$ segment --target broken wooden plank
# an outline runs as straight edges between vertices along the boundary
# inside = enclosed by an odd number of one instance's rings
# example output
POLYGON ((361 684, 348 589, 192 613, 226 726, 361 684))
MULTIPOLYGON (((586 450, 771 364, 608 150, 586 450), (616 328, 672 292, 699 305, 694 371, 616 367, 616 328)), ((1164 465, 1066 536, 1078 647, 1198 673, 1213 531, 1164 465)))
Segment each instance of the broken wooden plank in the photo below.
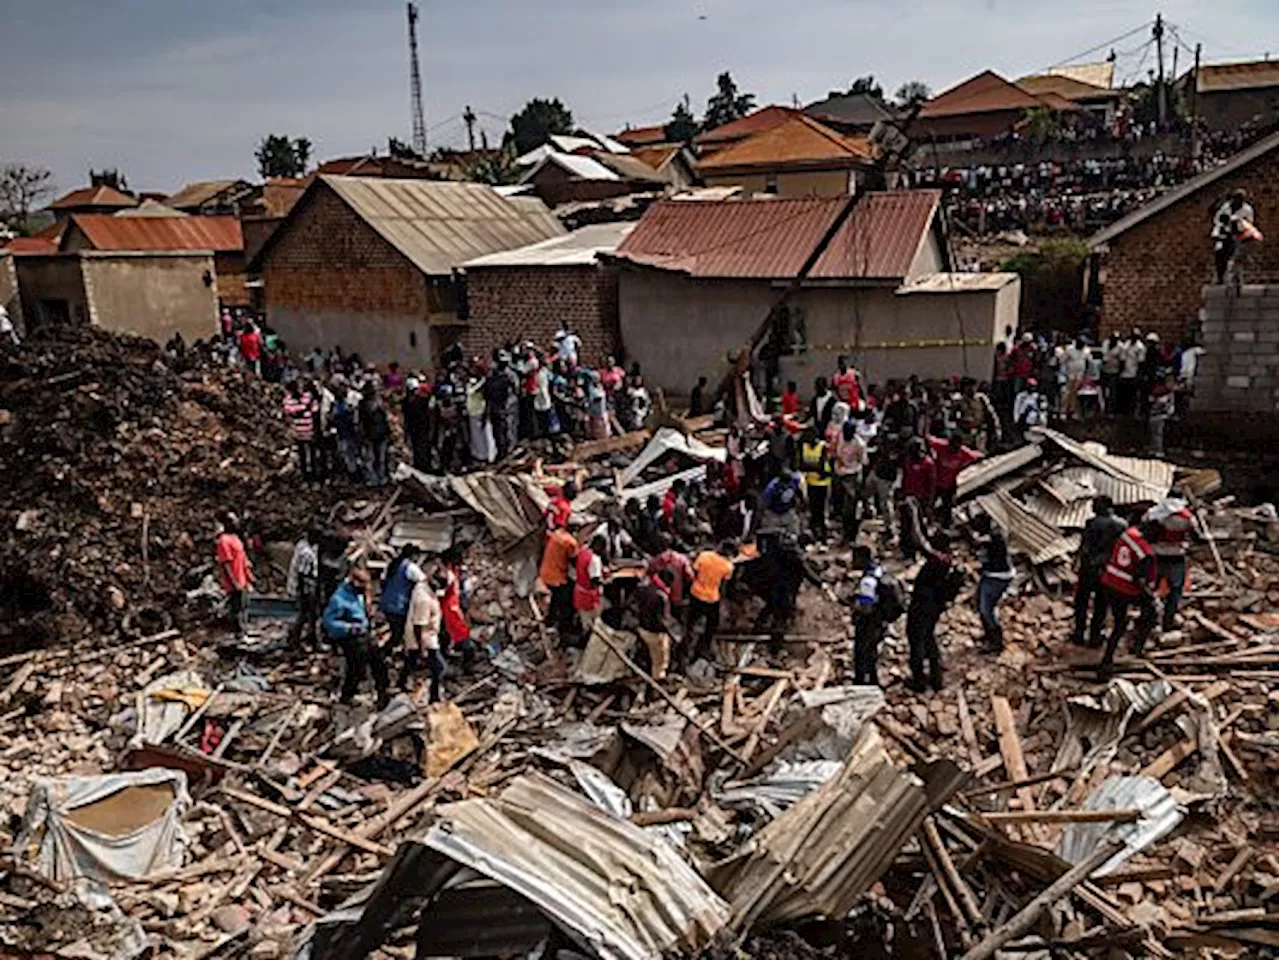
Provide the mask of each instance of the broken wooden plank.
MULTIPOLYGON (((1001 757, 1010 780, 1016 781, 1027 780, 1029 776, 1024 757, 1020 738, 1017 732, 1011 706, 1007 698, 999 695, 992 695, 991 700, 1001 757)), ((1026 811, 1034 811, 1036 807, 1034 795, 1029 787, 1020 787, 1015 791, 1022 809, 1026 811)))
POLYGON ((973 892, 958 871, 943 842, 933 818, 927 817, 923 824, 923 835, 945 878, 959 898, 959 902, 969 921, 975 927, 983 926, 984 920, 973 892))
POLYGON ((957 706, 959 723, 963 739, 968 749, 970 765, 977 765, 982 759, 966 697, 962 689, 957 691, 957 706))
POLYGON ((1152 777, 1159 780, 1196 752, 1198 748, 1198 741, 1194 738, 1185 738, 1167 749, 1153 761, 1140 771, 1140 775, 1152 777))
POLYGON ((1248 863, 1254 857, 1255 849, 1246 843, 1237 852, 1233 859, 1214 882, 1213 887, 1215 893, 1222 893, 1231 881, 1248 863))
POLYGON ((790 684, 788 679, 780 679, 774 684, 766 695, 766 701, 757 721, 754 723, 747 741, 742 750, 742 759, 744 763, 748 764, 758 745, 761 737, 766 729, 773 714, 790 684))
POLYGON ((993 823, 1081 823, 1103 822, 1132 823, 1142 818, 1142 810, 1135 808, 1104 810, 1086 810, 1014 811, 981 813, 983 818, 993 823))
POLYGON ((390 857, 395 851, 357 834, 336 826, 317 816, 299 812, 288 807, 231 787, 224 786, 219 789, 224 795, 266 812, 297 822, 313 831, 382 857, 390 857))
MULTIPOLYGON (((1185 703, 1191 695, 1191 691, 1185 687, 1176 690, 1150 711, 1134 726, 1128 732, 1132 734, 1140 734, 1151 727, 1162 718, 1185 703)), ((1220 679, 1198 694, 1207 701, 1211 701, 1231 689, 1231 684, 1220 679)))

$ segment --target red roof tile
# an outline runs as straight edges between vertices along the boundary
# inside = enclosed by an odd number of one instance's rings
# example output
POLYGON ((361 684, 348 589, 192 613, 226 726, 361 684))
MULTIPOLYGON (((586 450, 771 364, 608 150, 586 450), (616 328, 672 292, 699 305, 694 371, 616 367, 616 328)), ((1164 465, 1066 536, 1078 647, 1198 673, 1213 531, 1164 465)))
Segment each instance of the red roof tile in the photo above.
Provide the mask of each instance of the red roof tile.
MULTIPOLYGON (((834 221, 847 197, 688 203, 667 200, 652 205, 615 253, 618 258, 657 268, 683 272, 695 277, 785 279, 795 275, 834 221)), ((855 210, 809 274, 814 279, 902 278, 907 275, 934 219, 942 195, 937 190, 876 192, 859 198, 855 210)))
POLYGON ((801 114, 801 110, 779 105, 767 105, 743 117, 699 134, 694 138, 694 142, 701 147, 711 147, 722 146, 768 130, 801 114))
POLYGON ((127 195, 107 185, 101 185, 81 188, 71 191, 50 204, 50 209, 56 210, 98 206, 120 208, 136 206, 138 202, 135 198, 127 195))
MULTIPOLYGON (((82 214, 72 216, 72 222, 85 237, 89 249, 104 251, 162 251, 185 250, 242 251, 244 246, 239 220, 231 216, 165 217, 116 217, 108 215, 82 214)), ((68 231, 63 239, 64 247, 72 231, 68 231)))
POLYGON ((35 236, 29 237, 13 237, 3 244, 0 248, 7 252, 16 256, 28 255, 52 254, 57 252, 58 246, 56 240, 35 236))
POLYGON ((723 171, 729 168, 762 167, 781 169, 789 166, 810 167, 825 165, 844 167, 868 163, 874 158, 874 151, 864 138, 843 135, 804 115, 798 114, 780 124, 719 150, 700 160, 699 169, 709 173, 723 171))
POLYGON ((922 119, 995 111, 1033 109, 1044 105, 1040 100, 988 69, 924 102, 918 115, 922 119))
POLYGON ((653 146, 666 143, 667 141, 664 124, 628 128, 613 135, 613 139, 630 147, 653 146))

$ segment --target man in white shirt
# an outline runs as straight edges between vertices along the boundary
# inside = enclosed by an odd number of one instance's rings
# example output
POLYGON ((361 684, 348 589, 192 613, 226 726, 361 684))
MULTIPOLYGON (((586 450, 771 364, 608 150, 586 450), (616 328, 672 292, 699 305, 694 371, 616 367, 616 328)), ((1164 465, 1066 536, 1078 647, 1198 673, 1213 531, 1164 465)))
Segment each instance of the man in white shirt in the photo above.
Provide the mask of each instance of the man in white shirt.
POLYGON ((404 636, 405 658, 398 685, 405 690, 413 672, 425 661, 430 675, 429 702, 434 703, 440 699, 440 684, 445 672, 445 664, 440 649, 440 637, 442 613, 435 586, 439 582, 438 577, 420 579, 414 584, 410 599, 404 636))
POLYGON ((578 362, 578 356, 581 345, 581 340, 578 335, 567 328, 562 328, 555 336, 555 340, 558 357, 576 368, 578 362))
POLYGON ((1078 337, 1063 349, 1062 365, 1065 375, 1065 387, 1064 406, 1065 416, 1069 419, 1075 419, 1078 415, 1078 392, 1087 370, 1089 358, 1089 351, 1082 338, 1078 337))
POLYGON ((1127 340, 1120 345, 1119 352, 1121 365, 1117 393, 1117 414, 1135 414, 1137 406, 1140 368, 1146 355, 1146 348, 1139 329, 1135 327, 1127 340))
POLYGON ((0 342, 8 342, 15 346, 19 344, 19 337, 14 324, 10 318, 6 307, 0 303, 0 342))

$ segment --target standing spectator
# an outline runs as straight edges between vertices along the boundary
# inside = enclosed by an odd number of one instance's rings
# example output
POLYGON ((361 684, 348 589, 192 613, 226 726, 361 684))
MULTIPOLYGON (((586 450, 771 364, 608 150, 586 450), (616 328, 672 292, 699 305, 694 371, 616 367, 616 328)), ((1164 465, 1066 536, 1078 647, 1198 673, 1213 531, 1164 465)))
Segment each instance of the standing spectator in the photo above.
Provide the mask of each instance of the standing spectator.
POLYGON ((435 703, 441 698, 441 682, 447 669, 440 648, 441 624, 441 607, 436 591, 436 585, 440 582, 437 574, 430 580, 425 578, 413 585, 406 613, 406 625, 403 638, 404 660, 397 686, 410 693, 409 682, 425 658, 430 678, 428 702, 435 703))
POLYGON ((1119 354, 1120 370, 1117 386, 1117 395, 1116 412, 1121 415, 1135 416, 1138 411, 1139 378, 1142 365, 1146 355, 1146 349, 1139 330, 1135 327, 1127 340, 1121 345, 1119 354))
POLYGON ((798 414, 800 409, 800 398, 797 391, 797 385, 795 381, 787 381, 785 391, 781 394, 780 405, 781 413, 785 416, 792 416, 798 414))
POLYGON ((375 383, 366 383, 359 409, 359 419, 368 484, 375 486, 385 486, 389 481, 389 467, 388 462, 391 433, 388 415, 375 383))
POLYGON ((549 363, 544 361, 540 363, 536 373, 536 388, 533 399, 533 405, 536 424, 536 435, 545 438, 553 436, 552 423, 552 415, 553 407, 551 391, 551 385, 553 376, 549 363))
POLYGON ((819 438, 814 425, 806 427, 801 437, 800 452, 801 468, 803 472, 810 513, 810 532, 816 540, 825 541, 827 537, 826 514, 832 479, 832 473, 829 452, 825 441, 819 438))
POLYGON ((515 364, 515 371, 519 380, 519 390, 517 399, 518 415, 518 435, 520 439, 528 440, 539 435, 536 419, 535 410, 541 364, 532 343, 526 342, 522 346, 515 364))
POLYGON ((1151 456, 1158 458, 1164 456, 1164 440, 1165 426, 1169 418, 1173 416, 1175 405, 1176 380, 1173 373, 1168 373, 1164 379, 1154 384, 1149 395, 1148 407, 1149 451, 1151 456))
POLYGON ((1124 347, 1118 334, 1113 332, 1106 342, 1102 349, 1101 381, 1103 405, 1104 410, 1110 414, 1117 410, 1119 401, 1118 394, 1118 382, 1123 363, 1124 347))
POLYGON ((385 661, 381 650, 371 633, 367 602, 370 577, 366 567, 356 564, 327 601, 322 620, 325 633, 343 653, 345 663, 339 703, 350 705, 367 672, 371 673, 375 688, 377 709, 381 711, 389 701, 389 680, 385 661))
POLYGON ((427 579, 417 561, 421 551, 414 543, 405 543, 387 571, 379 603, 380 609, 389 626, 391 642, 399 648, 405 641, 406 620, 412 592, 416 585, 427 579))
POLYGON ((261 335, 253 322, 248 321, 240 334, 238 340, 238 347, 240 355, 247 368, 255 375, 261 375, 261 362, 263 343, 261 335))
POLYGON ((468 425, 469 450, 471 459, 475 462, 484 464, 491 463, 495 459, 494 446, 494 436, 486 410, 485 387, 486 381, 477 358, 466 384, 465 402, 468 425))
POLYGON ((572 368, 578 367, 578 357, 581 346, 581 340, 579 336, 566 326, 557 331, 554 338, 558 357, 572 368))
POLYGON ((216 531, 215 544, 215 558, 221 587, 228 600, 229 617, 237 636, 243 637, 247 633, 248 621, 248 600, 253 581, 251 565, 241 537, 239 520, 234 513, 227 511, 222 514, 216 531))
POLYGON ((557 527, 547 536, 539 571, 539 578, 551 594, 545 621, 556 629, 562 644, 573 634, 574 623, 573 585, 570 579, 570 568, 578 550, 577 540, 564 527, 557 527))
POLYGON ((1099 646, 1102 642, 1102 634, 1108 609, 1108 599, 1102 588, 1100 579, 1117 540, 1126 528, 1124 521, 1115 515, 1113 501, 1108 496, 1097 496, 1092 503, 1094 514, 1085 524, 1076 558, 1077 585, 1074 601, 1074 625, 1071 642, 1076 645, 1085 645, 1086 622, 1089 627, 1088 646, 1099 646), (1092 618, 1088 617, 1092 603, 1092 618))
POLYGON ((315 437, 317 408, 315 398, 309 393, 303 391, 301 383, 295 379, 287 388, 283 402, 283 412, 292 429, 298 454, 299 468, 304 478, 313 479, 318 475, 315 437))
POLYGON ((403 429, 410 448, 413 466, 416 470, 427 472, 432 469, 432 449, 430 433, 432 410, 432 403, 429 385, 421 383, 415 376, 406 379, 406 391, 401 408, 403 429))
POLYGON ((1062 365, 1065 376, 1065 391, 1063 413, 1067 419, 1076 419, 1080 413, 1078 399, 1079 391, 1087 372, 1090 353, 1082 338, 1078 337, 1064 349, 1062 365))
POLYGON ((1026 331, 1012 353, 1013 396, 1025 390, 1027 381, 1034 376, 1036 352, 1033 335, 1026 331))
POLYGON ((987 652, 998 653, 1003 649, 1003 634, 999 623, 998 606, 1000 600, 1014 579, 1014 570, 1010 559, 1007 541, 1002 530, 992 524, 990 516, 985 513, 979 513, 972 519, 970 527, 981 564, 981 573, 976 596, 978 612, 984 631, 984 648, 987 652))
POLYGON ((500 351, 486 378, 482 389, 489 425, 496 448, 496 456, 500 461, 511 451, 508 407, 513 393, 512 375, 509 368, 509 355, 504 351, 500 351))
POLYGON ((694 581, 691 590, 688 630, 691 648, 688 652, 688 660, 692 660, 702 653, 710 651, 714 635, 719 626, 722 585, 732 576, 734 569, 732 558, 738 554, 738 544, 734 539, 723 540, 716 551, 706 550, 699 554, 693 563, 694 581), (698 640, 693 640, 695 624, 701 620, 704 625, 698 640))
POLYGON ((626 391, 625 406, 627 413, 627 430, 634 430, 642 429, 647 421, 652 409, 652 402, 642 375, 638 373, 633 373, 626 391))
MULTIPOLYGON (((587 435, 589 439, 607 439, 611 434, 609 418, 609 404, 608 395, 596 371, 590 370, 584 373, 586 401, 587 435)), ((635 398, 628 390, 628 396, 634 404, 635 398)))
POLYGON ((1028 378, 1024 383, 1024 387, 1016 396, 1013 410, 1015 433, 1023 439, 1027 429, 1047 425, 1047 402, 1040 390, 1036 378, 1028 378))
POLYGON ((824 435, 830 421, 836 401, 836 397, 828 388, 826 377, 819 377, 815 379, 814 390, 814 396, 810 403, 808 421, 815 429, 819 435, 824 435))
POLYGON ((314 644, 316 637, 316 621, 318 616, 319 568, 318 548, 320 539, 319 529, 313 526, 295 543, 286 579, 286 594, 297 602, 298 614, 289 635, 296 646, 304 641, 309 644, 314 644))
MULTIPOLYGON (((858 421, 851 417, 842 424, 834 438, 834 443, 829 441, 828 451, 832 458, 835 476, 832 492, 832 511, 841 524, 841 530, 847 544, 851 546, 857 541, 864 471, 867 463, 867 444, 857 429, 858 421)), ((858 417, 866 416, 863 411, 858 417)))
POLYGON ((832 378, 832 387, 838 399, 849 405, 851 409, 858 409, 860 405, 860 395, 859 376, 857 370, 849 366, 848 358, 842 355, 837 358, 837 371, 832 378))
POLYGON ((1012 422, 1012 411, 1015 394, 1014 389, 1012 358, 1009 347, 1004 341, 996 345, 993 364, 992 383, 992 400, 998 412, 1007 424, 1012 422))
POLYGON ((607 358, 604 367, 599 371, 601 383, 605 389, 611 403, 616 406, 618 394, 625 384, 625 371, 618 362, 615 356, 611 354, 607 358))
POLYGON ((637 588, 635 594, 638 622, 638 632, 649 654, 651 674, 656 681, 665 680, 669 668, 671 640, 668 624, 673 618, 669 602, 672 572, 664 569, 655 573, 647 573, 645 579, 637 588))
POLYGON ((1175 397, 1175 411, 1178 419, 1185 419, 1189 412, 1191 399, 1194 394, 1195 379, 1198 369, 1199 358, 1206 352, 1204 347, 1195 342, 1194 337, 1188 336, 1182 345, 1175 397))

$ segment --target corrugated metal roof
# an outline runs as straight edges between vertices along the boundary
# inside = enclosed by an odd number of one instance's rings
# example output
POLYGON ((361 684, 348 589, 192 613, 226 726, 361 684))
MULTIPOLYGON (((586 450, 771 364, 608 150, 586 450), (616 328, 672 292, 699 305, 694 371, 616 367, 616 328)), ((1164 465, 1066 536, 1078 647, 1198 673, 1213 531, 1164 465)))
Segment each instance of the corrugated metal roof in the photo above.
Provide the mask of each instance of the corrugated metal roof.
MULTIPOLYGON (((77 214, 72 216, 72 223, 84 236, 90 248, 100 251, 156 251, 189 250, 234 251, 244 250, 239 218, 227 216, 195 217, 120 217, 104 214, 77 214)), ((69 229, 63 236, 62 246, 65 250, 75 231, 69 229)))
POLYGON ((784 122, 739 141, 698 161, 699 170, 709 174, 735 169, 763 167, 784 170, 788 167, 815 167, 820 165, 846 167, 870 164, 876 153, 866 138, 847 136, 830 129, 811 117, 799 114, 784 122))
POLYGON ((926 781, 893 765, 873 724, 866 723, 858 731, 842 771, 758 831, 740 852, 715 866, 709 876, 732 904, 734 930, 817 915, 842 918, 891 864, 908 839, 918 830, 931 804, 942 804, 967 776, 947 760, 930 765, 926 781))
POLYGON ((596 162, 612 171, 623 179, 658 184, 665 184, 667 180, 653 168, 635 156, 621 155, 604 151, 597 151, 592 155, 596 162))
POLYGON ((1116 476, 1088 465, 1080 465, 1066 468, 1045 481, 1050 484, 1061 494, 1071 487, 1087 487, 1090 491, 1089 496, 1108 496, 1119 507, 1161 500, 1164 495, 1160 490, 1139 481, 1116 476))
POLYGON ((181 190, 166 198, 164 202, 171 207, 177 208, 190 207, 197 207, 214 198, 219 194, 232 187, 242 184, 246 187, 250 186, 242 180, 215 180, 188 183, 181 190))
MULTIPOLYGON (((709 202, 664 201, 652 205, 615 253, 619 258, 662 269, 682 271, 697 277, 731 277, 781 279, 793 277, 829 228, 847 197, 709 202)), ((886 191, 861 196, 854 211, 810 272, 812 279, 902 278, 908 273, 932 223, 941 196, 938 191, 886 191)))
POLYGON ((1095 443, 1080 444, 1068 436, 1050 428, 1037 428, 1045 437, 1073 456, 1120 483, 1110 485, 1127 496, 1113 498, 1117 504, 1129 504, 1163 499, 1167 495, 1173 479, 1173 467, 1161 461, 1151 461, 1108 455, 1105 448, 1095 443))
POLYGON ((1079 536, 1064 536, 1058 528, 1051 526, 1033 513, 1003 489, 977 497, 977 503, 1006 534, 1011 551, 1025 555, 1034 566, 1072 555, 1079 546, 1079 536))
MULTIPOLYGON (((520 182, 531 182, 546 166, 551 165, 558 167, 576 178, 585 180, 616 181, 622 179, 619 175, 591 157, 559 152, 553 150, 543 155, 521 178, 520 182)), ((532 155, 527 154, 522 160, 526 159, 532 155)))
POLYGON ((1065 504, 1056 498, 1043 492, 1033 492, 1026 496, 1024 503, 1029 511, 1051 526, 1061 529, 1083 529, 1086 523, 1093 514, 1091 498, 1078 499, 1065 504))
POLYGON ((124 208, 117 211, 112 215, 116 217, 184 217, 189 215, 162 202, 146 198, 138 207, 124 208))
POLYGON ((630 128, 618 132, 613 135, 613 139, 621 143, 632 147, 649 146, 667 143, 664 123, 630 128))
POLYGON ((984 71, 940 93, 923 104, 917 117, 927 119, 984 112, 1033 109, 1044 105, 1036 97, 990 70, 984 71))
POLYGON ((1106 89, 1114 88, 1114 61, 1099 61, 1076 64, 1061 65, 1049 68, 1046 72, 1049 74, 1067 77, 1086 84, 1106 89))
POLYGON ((769 129, 792 118, 802 112, 794 108, 780 105, 766 105, 743 117, 698 134, 694 139, 694 143, 700 147, 722 146, 727 143, 742 139, 769 129))
POLYGON ((804 113, 819 120, 861 126, 871 126, 880 121, 895 121, 897 116, 893 108, 878 99, 867 94, 843 94, 828 97, 810 104, 804 108, 804 113))
POLYGON ((1280 144, 1280 133, 1273 133, 1238 153, 1225 163, 1201 173, 1166 191, 1153 200, 1090 237, 1087 242, 1091 249, 1095 249, 1223 178, 1271 152, 1275 152, 1280 144))
POLYGON ((549 213, 538 214, 533 207, 517 202, 529 198, 504 198, 484 184, 370 177, 321 176, 318 180, 345 201, 354 211, 425 274, 444 275, 463 262, 490 253, 520 247, 565 232, 549 213))
POLYGON ((1118 98, 1120 92, 1110 89, 1096 86, 1065 75, 1052 74, 1024 76, 1016 81, 1017 86, 1036 97, 1052 93, 1071 101, 1076 101, 1105 98, 1118 98))
POLYGON ((45 255, 58 253, 58 244, 56 240, 34 236, 32 237, 14 237, 10 239, 3 245, 2 249, 15 256, 32 255, 45 255))
POLYGON ((1273 87, 1280 83, 1280 62, 1273 60, 1263 60, 1236 63, 1201 65, 1196 75, 1196 85, 1198 93, 1211 93, 1265 87, 1273 87))
POLYGON ((1112 775, 1086 798, 1080 809, 1085 810, 1141 809, 1141 819, 1131 823, 1069 823, 1060 838, 1058 854, 1069 863, 1081 863, 1103 844, 1114 839, 1122 839, 1126 845, 1096 871, 1096 875, 1105 875, 1114 871, 1131 856, 1173 831, 1184 818, 1187 810, 1159 780, 1149 776, 1132 776, 1112 775))
POLYGON ((129 207, 137 205, 138 200, 107 185, 99 185, 72 190, 50 204, 49 208, 56 210, 95 206, 106 207, 129 207))
POLYGON ((944 272, 923 275, 905 283, 895 292, 900 295, 925 294, 947 294, 961 292, 996 291, 1011 283, 1020 279, 1018 274, 1005 272, 984 273, 944 272))
POLYGON ((465 269, 492 267, 545 267, 590 265, 596 263, 598 253, 613 251, 621 241, 636 225, 631 222, 613 222, 586 226, 563 236, 550 238, 528 246, 484 256, 460 265, 465 269))

